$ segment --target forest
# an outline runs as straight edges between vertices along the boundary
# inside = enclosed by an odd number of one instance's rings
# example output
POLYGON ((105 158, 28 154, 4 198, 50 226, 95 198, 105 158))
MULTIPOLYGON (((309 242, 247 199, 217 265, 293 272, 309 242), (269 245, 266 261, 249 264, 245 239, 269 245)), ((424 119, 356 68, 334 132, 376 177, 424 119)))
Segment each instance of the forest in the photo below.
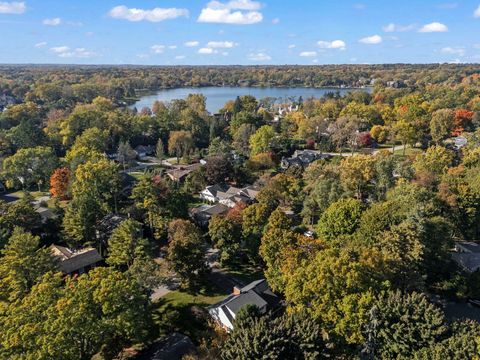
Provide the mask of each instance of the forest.
POLYGON ((195 348, 184 359, 480 359, 480 310, 468 304, 480 298, 480 265, 457 262, 459 245, 479 246, 480 234, 480 65, 431 64, 423 65, 396 64, 392 65, 175 67, 0 65, 0 359, 141 359, 162 338, 178 332, 189 337, 195 348), (273 104, 267 100, 244 95, 226 103, 218 115, 208 113, 204 96, 197 94, 141 110, 126 107, 142 91, 164 88, 224 86, 373 86, 373 92, 353 91, 344 96, 332 93, 318 99, 296 99, 290 104, 273 104), (210 317, 207 309, 232 293, 217 277, 221 276, 245 284, 264 278, 282 305, 263 314, 258 307, 247 304, 238 311, 229 332, 210 317), (256 190, 251 200, 237 200, 201 223, 194 215, 211 205, 200 194, 213 185, 256 190), (95 249, 103 260, 100 265, 79 273, 65 273, 51 250, 53 245, 76 251, 95 249), (469 316, 451 314, 446 303, 469 309, 469 316), (158 288, 166 289, 166 294, 156 297, 158 288), (213 252, 217 257, 213 263, 208 256, 213 252), (186 176, 170 176, 181 170, 186 176))

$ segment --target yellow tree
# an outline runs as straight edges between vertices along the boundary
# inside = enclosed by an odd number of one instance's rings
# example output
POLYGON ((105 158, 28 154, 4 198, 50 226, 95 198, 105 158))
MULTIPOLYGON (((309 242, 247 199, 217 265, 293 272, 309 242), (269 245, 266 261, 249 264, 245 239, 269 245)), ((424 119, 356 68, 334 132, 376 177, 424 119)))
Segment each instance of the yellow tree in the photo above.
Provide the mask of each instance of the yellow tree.
POLYGON ((370 155, 355 155, 343 159, 340 165, 340 178, 342 184, 346 190, 354 192, 357 198, 361 199, 368 185, 375 175, 375 158, 370 155))

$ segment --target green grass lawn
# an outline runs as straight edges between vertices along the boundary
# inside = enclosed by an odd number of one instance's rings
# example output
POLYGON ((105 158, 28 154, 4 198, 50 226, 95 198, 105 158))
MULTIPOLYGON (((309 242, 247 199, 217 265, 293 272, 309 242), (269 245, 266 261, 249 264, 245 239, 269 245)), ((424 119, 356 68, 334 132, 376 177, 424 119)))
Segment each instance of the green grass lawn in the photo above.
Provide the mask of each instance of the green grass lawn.
POLYGON ((253 281, 258 280, 264 278, 263 272, 259 269, 255 267, 247 265, 243 265, 237 268, 231 268, 225 269, 225 272, 239 281, 246 285, 253 281))
POLYGON ((225 298, 228 294, 218 289, 212 288, 208 289, 204 289, 191 293, 181 290, 171 292, 156 301, 153 305, 153 317, 155 322, 159 328, 159 335, 161 336, 172 332, 177 331, 190 337, 195 344, 200 344, 203 339, 208 339, 212 331, 209 325, 210 317, 206 309, 209 306, 225 298))
MULTIPOLYGON (((409 156, 416 155, 423 153, 423 150, 421 149, 409 147, 408 146, 405 150, 405 156, 409 156)), ((394 152, 395 155, 403 155, 403 148, 401 149, 399 149, 394 152)))

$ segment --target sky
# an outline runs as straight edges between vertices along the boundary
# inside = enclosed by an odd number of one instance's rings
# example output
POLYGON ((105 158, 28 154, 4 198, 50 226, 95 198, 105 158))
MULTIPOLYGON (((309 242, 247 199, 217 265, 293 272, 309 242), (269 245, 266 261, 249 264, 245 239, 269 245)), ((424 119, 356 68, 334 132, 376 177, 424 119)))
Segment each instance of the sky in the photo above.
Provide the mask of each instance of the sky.
POLYGON ((32 0, 18 1, 0 0, 0 63, 187 65, 336 64, 403 63, 480 63, 480 0, 449 1, 435 0, 295 0, 212 0, 32 0))

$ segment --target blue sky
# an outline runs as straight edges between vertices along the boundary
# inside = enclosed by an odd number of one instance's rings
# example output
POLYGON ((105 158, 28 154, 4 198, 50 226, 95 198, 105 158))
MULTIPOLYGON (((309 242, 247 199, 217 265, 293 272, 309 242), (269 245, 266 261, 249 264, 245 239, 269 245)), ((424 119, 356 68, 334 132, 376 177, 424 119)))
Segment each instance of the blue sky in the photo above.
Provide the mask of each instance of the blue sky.
POLYGON ((231 64, 329 64, 358 63, 395 63, 480 62, 480 0, 451 1, 431 0, 352 0, 293 0, 220 0, 216 1, 200 0, 30 0, 19 1, 0 0, 0 63, 66 63, 89 64, 142 64, 165 65, 188 64, 194 65, 231 64))

